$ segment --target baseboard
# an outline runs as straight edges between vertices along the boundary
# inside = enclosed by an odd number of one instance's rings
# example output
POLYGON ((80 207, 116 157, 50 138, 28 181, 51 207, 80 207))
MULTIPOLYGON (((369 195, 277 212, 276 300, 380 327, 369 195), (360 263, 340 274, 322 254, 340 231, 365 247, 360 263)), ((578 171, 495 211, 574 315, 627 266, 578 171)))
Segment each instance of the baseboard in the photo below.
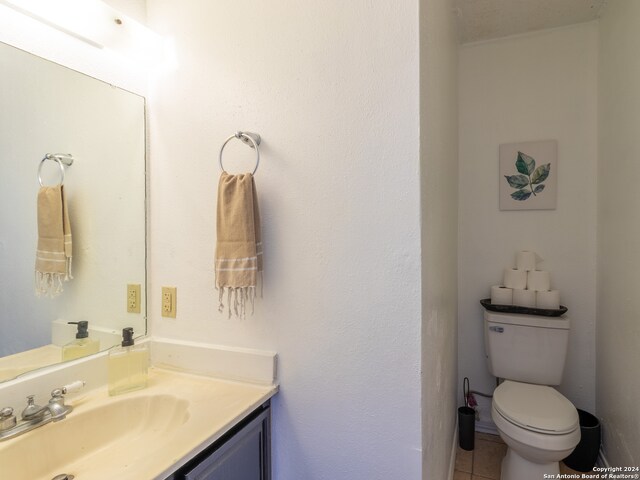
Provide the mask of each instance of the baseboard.
POLYGON ((496 425, 492 422, 480 421, 476 421, 475 426, 475 431, 494 435, 498 435, 498 431, 496 425))
POLYGON ((603 451, 602 446, 599 451, 598 458, 596 463, 599 467, 610 468, 611 466, 608 461, 603 451))
POLYGON ((458 437, 458 420, 456 415, 455 428, 453 438, 453 443, 451 447, 450 464, 448 478, 448 480, 453 480, 455 468, 456 457, 457 453, 458 437))

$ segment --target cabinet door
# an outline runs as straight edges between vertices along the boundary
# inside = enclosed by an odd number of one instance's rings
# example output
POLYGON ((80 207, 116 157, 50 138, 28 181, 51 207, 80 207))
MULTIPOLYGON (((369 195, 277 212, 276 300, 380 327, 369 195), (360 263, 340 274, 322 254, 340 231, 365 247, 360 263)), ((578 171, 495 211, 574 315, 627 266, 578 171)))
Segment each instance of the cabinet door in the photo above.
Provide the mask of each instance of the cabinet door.
POLYGON ((210 455, 203 460, 196 466, 185 474, 184 479, 189 480, 270 480, 269 443, 269 411, 267 410, 258 416, 210 455))

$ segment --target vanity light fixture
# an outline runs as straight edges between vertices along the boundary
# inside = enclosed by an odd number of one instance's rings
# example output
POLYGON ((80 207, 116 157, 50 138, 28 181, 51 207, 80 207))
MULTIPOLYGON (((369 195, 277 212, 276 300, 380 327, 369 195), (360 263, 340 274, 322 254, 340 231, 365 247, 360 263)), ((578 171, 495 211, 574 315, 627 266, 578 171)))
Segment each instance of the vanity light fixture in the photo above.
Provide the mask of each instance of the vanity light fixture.
POLYGON ((161 60, 163 52, 163 44, 161 36, 153 32, 145 26, 125 15, 99 0, 0 0, 0 5, 5 5, 46 25, 72 36, 97 48, 111 50, 131 60, 138 62, 151 63, 161 60))

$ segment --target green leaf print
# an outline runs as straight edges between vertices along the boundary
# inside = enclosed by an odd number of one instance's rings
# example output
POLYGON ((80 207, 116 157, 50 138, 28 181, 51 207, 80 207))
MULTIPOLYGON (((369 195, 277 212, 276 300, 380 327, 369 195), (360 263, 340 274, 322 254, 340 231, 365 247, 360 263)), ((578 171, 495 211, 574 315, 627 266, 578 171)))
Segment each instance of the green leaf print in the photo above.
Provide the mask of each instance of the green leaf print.
POLYGON ((514 188, 521 188, 525 187, 529 185, 529 180, 527 176, 523 175, 514 175, 508 176, 504 175, 507 180, 510 186, 514 188))
POLYGON ((518 150, 515 166, 519 174, 513 175, 504 175, 505 179, 512 188, 517 189, 515 192, 511 193, 511 197, 515 200, 520 201, 524 201, 528 199, 533 195, 534 197, 541 193, 545 188, 544 181, 548 178, 551 173, 551 166, 549 162, 536 168, 536 163, 534 158, 518 150))
POLYGON ((516 200, 521 201, 527 200, 531 195, 533 193, 529 190, 527 190, 522 189, 516 191, 511 194, 511 197, 516 200))
POLYGON ((516 162, 516 167, 519 173, 527 175, 531 175, 535 168, 535 160, 531 156, 527 155, 522 152, 518 151, 518 156, 516 162))
POLYGON ((537 184, 541 183, 546 180, 549 175, 550 171, 550 163, 548 164, 542 165, 535 169, 535 170, 531 176, 531 184, 537 184))

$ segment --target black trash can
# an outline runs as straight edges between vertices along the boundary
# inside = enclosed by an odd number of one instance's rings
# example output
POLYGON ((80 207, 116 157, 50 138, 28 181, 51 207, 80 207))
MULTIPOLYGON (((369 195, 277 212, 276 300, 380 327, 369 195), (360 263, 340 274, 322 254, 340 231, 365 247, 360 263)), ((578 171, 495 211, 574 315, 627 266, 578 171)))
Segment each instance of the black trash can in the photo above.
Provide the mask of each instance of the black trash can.
POLYGON ((593 415, 583 410, 577 409, 579 416, 579 421, 581 433, 581 439, 573 452, 563 460, 566 465, 574 470, 582 472, 590 472, 594 467, 598 457, 601 441, 601 426, 599 420, 593 415))
POLYGON ((475 420, 475 410, 469 406, 458 407, 459 446, 464 450, 474 450, 475 420))

